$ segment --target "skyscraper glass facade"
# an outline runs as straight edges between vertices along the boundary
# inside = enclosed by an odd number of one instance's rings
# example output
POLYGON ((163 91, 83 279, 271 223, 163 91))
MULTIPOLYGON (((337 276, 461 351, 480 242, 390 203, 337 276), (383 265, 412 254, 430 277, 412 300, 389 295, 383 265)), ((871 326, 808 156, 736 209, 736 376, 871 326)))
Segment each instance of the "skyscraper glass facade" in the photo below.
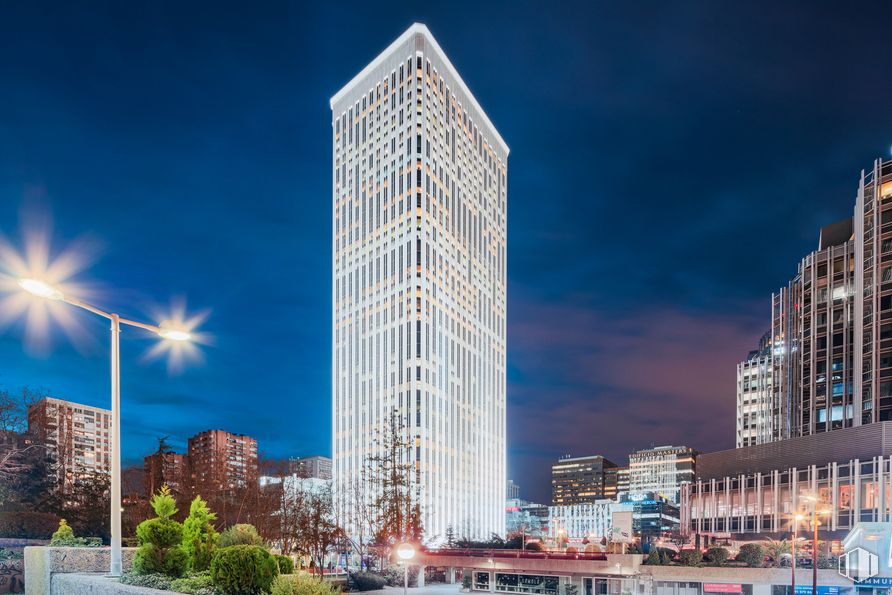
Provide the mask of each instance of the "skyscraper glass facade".
POLYGON ((505 532, 506 283, 507 147, 425 25, 415 24, 332 98, 333 172, 333 335, 332 339, 333 473, 336 491, 360 477, 368 457, 375 455, 375 438, 394 415, 411 449, 412 482, 421 507, 427 539, 442 539, 451 525, 455 534, 482 537, 505 532))

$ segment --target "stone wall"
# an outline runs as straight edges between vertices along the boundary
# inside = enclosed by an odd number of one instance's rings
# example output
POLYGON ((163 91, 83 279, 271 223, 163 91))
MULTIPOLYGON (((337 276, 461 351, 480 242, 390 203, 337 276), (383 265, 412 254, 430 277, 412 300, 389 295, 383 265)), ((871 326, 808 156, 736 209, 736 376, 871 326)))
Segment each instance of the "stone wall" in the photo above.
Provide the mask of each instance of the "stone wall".
POLYGON ((24 590, 24 563, 23 559, 6 559, 0 561, 0 594, 17 593, 22 593, 24 590))
MULTIPOLYGON (((25 547, 25 594, 30 595, 47 595, 55 590, 54 582, 56 576, 73 573, 107 573, 110 565, 110 547, 25 547)), ((136 548, 122 548, 122 563, 124 571, 130 570, 136 548)), ((67 593, 78 593, 76 589, 67 593)))
POLYGON ((171 595, 171 592, 148 588, 122 584, 117 579, 100 574, 57 574, 53 580, 51 589, 46 595, 70 595, 74 594, 83 595, 171 595))

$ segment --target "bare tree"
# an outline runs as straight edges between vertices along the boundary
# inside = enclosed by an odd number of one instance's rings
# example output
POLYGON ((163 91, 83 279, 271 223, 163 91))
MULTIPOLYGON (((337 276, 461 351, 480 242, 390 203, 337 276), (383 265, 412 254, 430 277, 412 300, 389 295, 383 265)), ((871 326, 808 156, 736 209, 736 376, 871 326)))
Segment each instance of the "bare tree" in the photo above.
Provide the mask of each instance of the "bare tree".
POLYGON ((677 550, 680 551, 691 541, 691 534, 687 530, 677 529, 668 532, 663 536, 666 540, 675 545, 677 550))
POLYGON ((371 560, 371 551, 376 536, 380 534, 383 518, 379 513, 378 504, 373 495, 371 484, 366 480, 366 473, 364 469, 361 477, 354 477, 338 489, 340 501, 338 512, 344 516, 337 518, 337 525, 343 529, 343 537, 360 560, 360 567, 369 567, 371 560))
POLYGON ((303 499, 298 520, 298 542, 302 550, 309 553, 321 577, 326 553, 335 542, 339 535, 340 531, 335 521, 330 487, 326 486, 320 489, 307 490, 303 499))

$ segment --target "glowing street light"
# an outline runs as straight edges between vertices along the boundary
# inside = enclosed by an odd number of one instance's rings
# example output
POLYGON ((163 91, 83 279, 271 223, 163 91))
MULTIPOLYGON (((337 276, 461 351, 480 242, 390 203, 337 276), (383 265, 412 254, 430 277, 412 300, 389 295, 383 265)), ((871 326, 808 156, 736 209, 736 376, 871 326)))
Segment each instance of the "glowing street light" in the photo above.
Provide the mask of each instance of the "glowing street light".
POLYGON ((820 524, 820 516, 829 515, 832 511, 828 509, 824 509, 818 510, 819 498, 813 494, 805 494, 801 498, 810 503, 812 507, 812 516, 813 534, 812 545, 813 585, 812 595, 817 595, 817 558, 818 536, 818 528, 820 524))
POLYGON ((804 515, 798 513, 793 516, 793 527, 791 551, 791 593, 795 595, 796 590, 795 587, 796 583, 795 580, 796 558, 796 545, 798 526, 800 522, 804 519, 804 515))
POLYGON ((26 277, 18 279, 18 286, 36 297, 63 302, 84 309, 111 321, 111 413, 112 421, 110 485, 111 495, 110 525, 111 541, 110 576, 120 576, 122 572, 121 527, 121 454, 120 431, 120 356, 119 337, 122 324, 140 328, 156 334, 164 339, 181 342, 191 340, 191 335, 188 329, 169 325, 159 326, 122 318, 116 314, 107 312, 63 293, 58 287, 39 279, 26 277))
POLYGON ((18 283, 23 289, 36 296, 54 300, 60 300, 64 299, 64 294, 57 288, 41 280, 28 278, 18 279, 18 283))
POLYGON ((404 595, 407 595, 408 579, 408 563, 415 556, 416 552, 414 545, 410 543, 401 543, 396 550, 397 556, 403 561, 404 569, 404 595))

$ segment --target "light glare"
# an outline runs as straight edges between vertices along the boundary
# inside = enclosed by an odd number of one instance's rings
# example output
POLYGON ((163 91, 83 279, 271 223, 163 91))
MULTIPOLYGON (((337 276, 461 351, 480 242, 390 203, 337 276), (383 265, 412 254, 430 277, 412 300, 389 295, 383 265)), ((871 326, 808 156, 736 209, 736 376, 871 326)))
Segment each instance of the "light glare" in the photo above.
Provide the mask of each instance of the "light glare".
POLYGON ((48 283, 37 279, 23 278, 18 281, 18 283, 23 289, 36 296, 48 299, 57 300, 62 300, 64 296, 62 292, 48 283))
POLYGON ((191 340, 191 334, 188 332, 183 330, 168 328, 161 328, 158 332, 159 336, 165 339, 175 341, 187 341, 191 340))

